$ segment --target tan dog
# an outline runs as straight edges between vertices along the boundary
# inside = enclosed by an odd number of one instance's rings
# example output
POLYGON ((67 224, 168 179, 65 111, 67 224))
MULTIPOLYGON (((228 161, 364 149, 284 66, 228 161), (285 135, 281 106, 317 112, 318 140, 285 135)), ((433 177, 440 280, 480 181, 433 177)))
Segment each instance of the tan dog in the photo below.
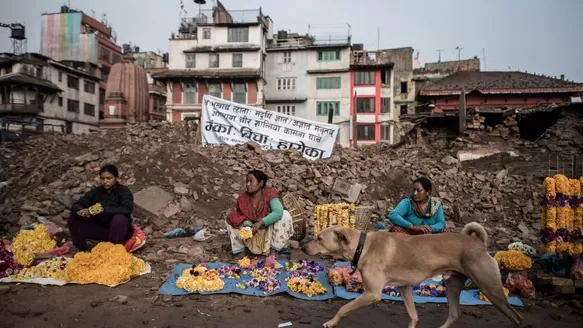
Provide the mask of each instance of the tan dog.
POLYGON ((449 328, 461 315, 459 297, 468 276, 494 305, 517 326, 521 325, 522 317, 508 302, 504 294, 498 264, 488 253, 486 249, 488 234, 480 224, 474 222, 466 225, 461 234, 453 233, 412 236, 405 234, 386 232, 369 232, 358 253, 360 234, 358 230, 340 227, 332 227, 324 230, 312 241, 303 247, 304 252, 310 255, 328 255, 338 259, 354 260, 355 253, 360 254, 356 264, 361 272, 365 291, 361 296, 340 308, 334 318, 322 325, 327 328, 334 328, 348 313, 381 300, 382 288, 387 285, 398 287, 410 319, 409 328, 415 328, 418 322, 418 317, 412 295, 412 286, 422 282, 429 278, 440 274, 444 276, 449 312, 448 319, 440 328, 449 328))

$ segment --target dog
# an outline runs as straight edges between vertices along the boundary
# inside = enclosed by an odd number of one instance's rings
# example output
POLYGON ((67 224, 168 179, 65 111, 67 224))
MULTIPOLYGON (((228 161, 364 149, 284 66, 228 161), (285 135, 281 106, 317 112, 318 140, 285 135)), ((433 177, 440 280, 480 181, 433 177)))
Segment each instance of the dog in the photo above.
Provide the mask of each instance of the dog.
POLYGON ((379 301, 385 285, 397 286, 410 319, 409 328, 415 328, 419 320, 413 299, 412 286, 440 274, 444 276, 449 312, 447 320, 440 328, 450 328, 461 315, 459 300, 461 292, 468 277, 476 284, 489 301, 518 327, 522 324, 523 318, 508 302, 504 293, 497 261, 489 255, 486 248, 488 239, 487 231, 479 223, 473 222, 466 225, 461 233, 451 233, 414 236, 386 231, 365 233, 353 229, 335 226, 325 229, 314 239, 301 248, 308 255, 327 255, 339 259, 349 260, 361 271, 364 288, 364 293, 356 299, 341 307, 334 317, 323 325, 326 328, 335 328, 348 313, 379 301))

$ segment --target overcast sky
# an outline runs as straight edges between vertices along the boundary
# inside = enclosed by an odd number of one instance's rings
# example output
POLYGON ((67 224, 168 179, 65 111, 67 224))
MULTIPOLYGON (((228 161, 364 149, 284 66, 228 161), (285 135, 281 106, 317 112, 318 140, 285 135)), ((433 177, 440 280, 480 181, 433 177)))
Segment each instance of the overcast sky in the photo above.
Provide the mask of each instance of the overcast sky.
MULTIPOLYGON (((399 0, 222 0, 223 5, 229 9, 256 9, 261 6, 265 15, 269 15, 274 22, 274 32, 280 29, 307 34, 309 24, 337 26, 350 23, 353 43, 364 43, 366 49, 377 50, 377 32, 380 27, 380 48, 392 48, 410 46, 419 51, 422 63, 438 60, 437 50, 442 48, 442 60, 457 60, 456 46, 462 47, 461 58, 479 56, 482 61, 482 70, 519 70, 557 76, 564 73, 567 79, 583 82, 583 0, 419 0, 413 1, 399 0)), ((93 10, 98 18, 104 12, 117 34, 120 45, 129 41, 145 50, 167 52, 169 35, 178 28, 181 0, 0 0, 0 23, 22 22, 26 24, 28 40, 28 51, 34 52, 40 49, 40 15, 45 12, 57 12, 62 4, 69 2, 72 8, 81 9, 91 16, 93 10)), ((10 51, 9 29, 0 29, 0 52, 10 51)), ((314 34, 339 34, 348 32, 347 28, 318 28, 314 34)), ((183 0, 189 17, 195 15, 199 7, 191 0, 183 0)), ((213 1, 209 0, 205 7, 210 8, 213 1)))

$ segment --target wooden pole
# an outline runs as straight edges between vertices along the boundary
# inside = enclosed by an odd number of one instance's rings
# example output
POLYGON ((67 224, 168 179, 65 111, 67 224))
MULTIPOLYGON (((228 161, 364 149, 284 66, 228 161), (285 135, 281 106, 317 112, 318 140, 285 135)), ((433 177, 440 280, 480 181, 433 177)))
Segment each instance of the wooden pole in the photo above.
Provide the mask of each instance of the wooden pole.
POLYGON ((459 122, 459 127, 458 132, 459 130, 459 136, 462 137, 466 127, 466 96, 465 89, 462 89, 461 91, 459 105, 460 103, 459 114, 458 112, 459 122))

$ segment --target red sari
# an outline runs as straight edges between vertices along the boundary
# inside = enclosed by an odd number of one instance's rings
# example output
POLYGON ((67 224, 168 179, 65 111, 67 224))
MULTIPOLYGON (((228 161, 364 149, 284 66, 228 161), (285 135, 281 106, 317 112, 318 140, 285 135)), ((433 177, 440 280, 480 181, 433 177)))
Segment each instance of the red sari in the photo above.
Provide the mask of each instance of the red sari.
POLYGON ((270 201, 275 198, 279 199, 285 210, 285 205, 276 188, 270 187, 263 190, 261 199, 257 207, 254 208, 251 196, 246 192, 240 194, 237 200, 237 210, 228 214, 227 221, 235 228, 239 228, 244 221, 248 220, 255 223, 267 216, 270 211, 270 201))

